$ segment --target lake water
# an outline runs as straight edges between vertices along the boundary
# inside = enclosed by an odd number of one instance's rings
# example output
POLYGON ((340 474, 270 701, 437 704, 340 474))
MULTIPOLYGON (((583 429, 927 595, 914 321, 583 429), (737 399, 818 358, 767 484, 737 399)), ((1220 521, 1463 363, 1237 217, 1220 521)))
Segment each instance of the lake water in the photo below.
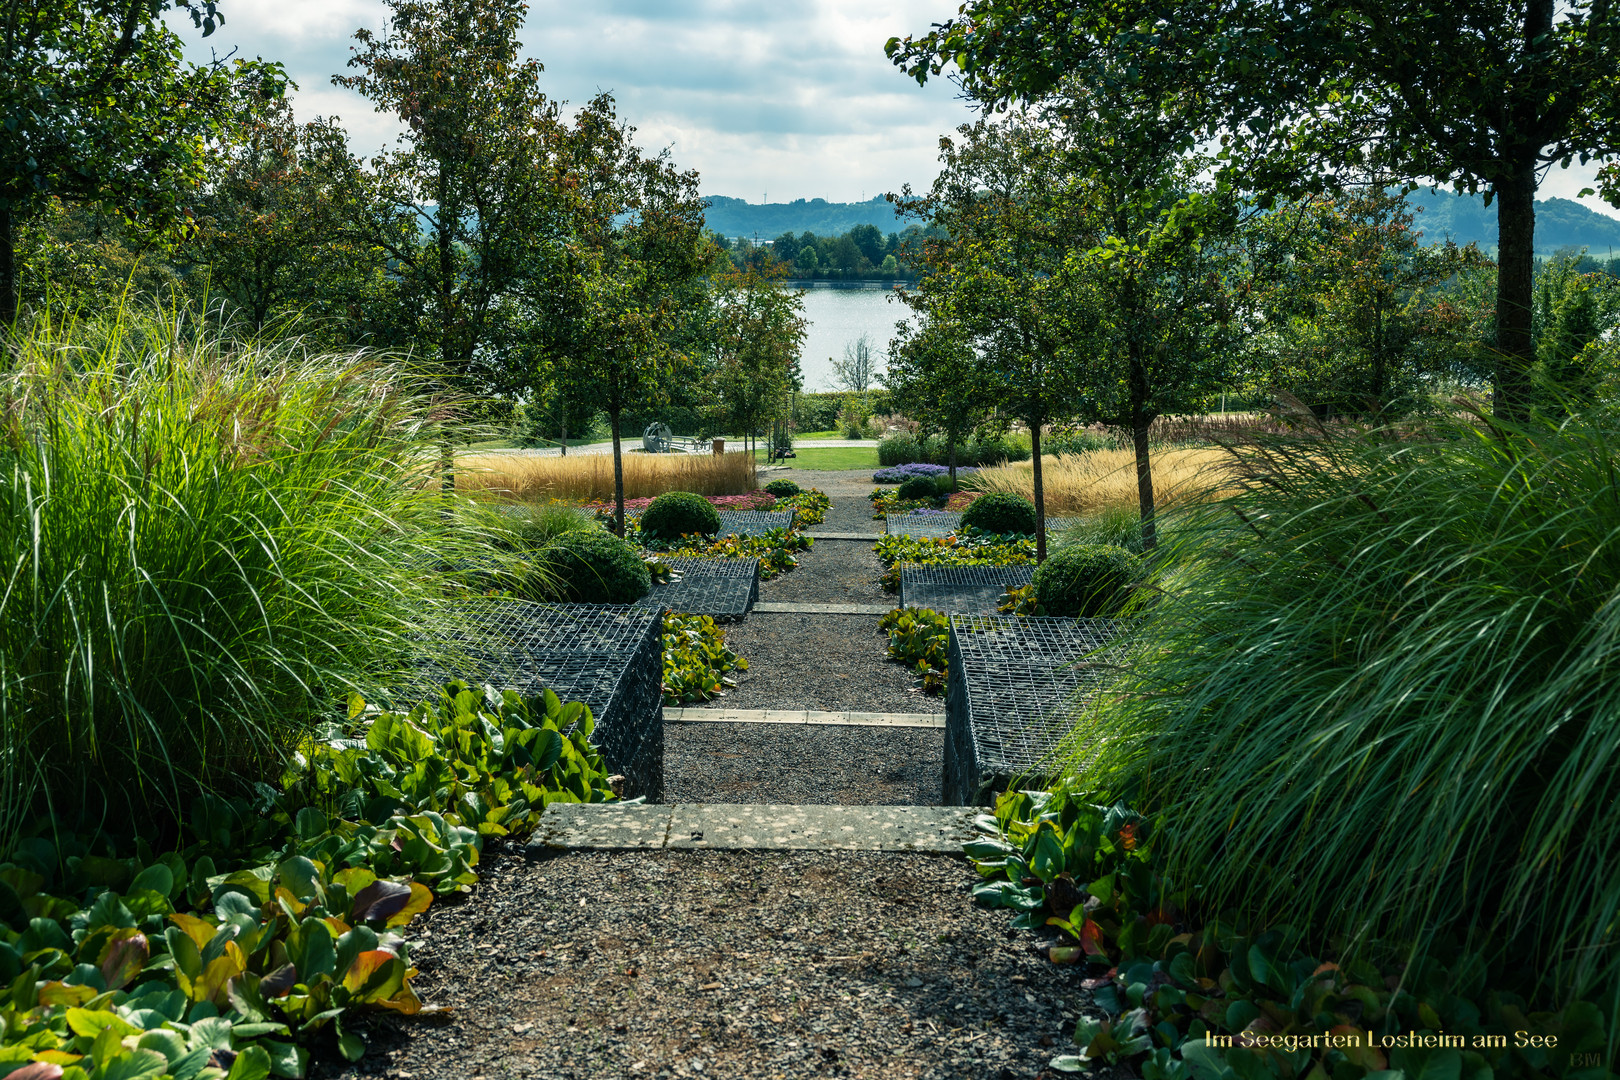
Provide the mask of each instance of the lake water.
POLYGON ((843 359, 845 347, 853 344, 863 332, 868 335, 873 354, 878 357, 877 369, 881 371, 885 354, 896 322, 908 316, 909 310, 896 299, 892 291, 885 289, 811 288, 804 290, 803 309, 809 325, 801 353, 801 370, 805 391, 835 390, 835 376, 831 363, 832 358, 843 359))

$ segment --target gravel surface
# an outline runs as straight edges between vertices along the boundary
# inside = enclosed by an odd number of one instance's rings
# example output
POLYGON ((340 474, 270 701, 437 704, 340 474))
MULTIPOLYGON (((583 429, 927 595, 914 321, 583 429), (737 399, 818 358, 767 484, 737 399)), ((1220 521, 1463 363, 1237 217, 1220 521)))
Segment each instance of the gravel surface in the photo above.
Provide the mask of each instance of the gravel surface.
POLYGON ((763 613, 756 611, 726 629, 726 644, 749 660, 750 669, 737 675, 739 686, 708 706, 743 709, 775 708, 875 712, 944 712, 942 699, 912 691, 917 682, 907 669, 886 659, 886 639, 875 616, 763 613))
POLYGON ((762 473, 760 477, 761 487, 770 480, 782 477, 792 480, 804 488, 816 488, 836 500, 840 494, 860 496, 864 499, 876 485, 872 478, 874 470, 805 470, 789 469, 782 472, 762 473))
POLYGON ((729 723, 666 723, 664 731, 665 802, 695 802, 869 805, 937 805, 941 802, 945 736, 942 729, 729 723))
MULTIPOLYGON (((760 584, 759 602, 881 604, 898 607, 898 602, 892 594, 885 593, 877 583, 882 567, 876 556, 872 542, 843 540, 816 540, 811 550, 797 554, 798 564, 792 571, 760 584)), ((876 628, 876 617, 872 617, 871 625, 876 628)))
POLYGON ((421 1080, 659 1078, 869 1078, 873 1080, 1028 1080, 1047 1077, 1046 1061, 1068 1048, 1075 1017, 1090 1007, 1084 968, 1051 966, 1038 952, 1039 935, 1008 929, 1006 913, 974 907, 965 892, 977 875, 960 859, 893 852, 572 852, 534 861, 486 855, 483 882, 462 905, 435 907, 419 920, 418 989, 430 1004, 453 1007, 436 1020, 374 1016, 361 1025, 369 1053, 352 1067, 330 1056, 316 1062, 313 1075, 421 1080))

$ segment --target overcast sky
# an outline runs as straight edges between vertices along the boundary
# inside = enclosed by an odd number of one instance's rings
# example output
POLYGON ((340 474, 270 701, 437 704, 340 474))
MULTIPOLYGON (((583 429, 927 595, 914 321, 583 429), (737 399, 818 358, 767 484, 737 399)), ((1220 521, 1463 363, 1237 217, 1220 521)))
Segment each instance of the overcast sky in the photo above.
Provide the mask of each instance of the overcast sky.
MULTIPOLYGON (((922 89, 889 64, 881 49, 890 36, 918 33, 955 13, 958 0, 532 0, 522 38, 527 54, 544 63, 543 88, 553 98, 581 105, 600 89, 615 93, 622 118, 637 127, 643 147, 668 148, 679 167, 699 170, 704 194, 777 202, 807 197, 849 202, 933 180, 939 137, 974 116, 948 81, 934 80, 922 89)), ((369 156, 393 140, 400 126, 356 94, 331 85, 331 76, 345 69, 357 27, 386 30, 387 8, 380 0, 219 0, 227 24, 205 42, 184 17, 170 14, 193 60, 208 60, 211 50, 282 61, 300 88, 294 99, 300 119, 337 115, 348 130, 353 151, 369 156)), ((1591 182, 1594 168, 1551 171, 1539 195, 1569 197, 1591 182)), ((1582 201, 1594 209, 1620 218, 1619 212, 1594 197, 1582 201)))
MULTIPOLYGON (((851 202, 897 189, 906 182, 925 187, 935 174, 939 136, 974 117, 948 81, 932 81, 922 89, 887 62, 882 46, 890 36, 921 32, 956 12, 954 0, 531 0, 522 40, 527 54, 546 65, 541 87, 553 98, 581 105, 601 89, 615 94, 622 119, 636 126, 643 147, 670 149, 676 165, 700 171, 703 193, 777 202, 806 197, 851 202)), ((227 24, 204 42, 188 21, 174 23, 194 60, 207 60, 211 50, 281 60, 301 89, 293 96, 300 119, 336 114, 350 133, 352 149, 368 156, 395 138, 400 126, 357 95, 331 84, 331 76, 345 69, 357 27, 386 29, 387 7, 378 0, 219 0, 227 24)))

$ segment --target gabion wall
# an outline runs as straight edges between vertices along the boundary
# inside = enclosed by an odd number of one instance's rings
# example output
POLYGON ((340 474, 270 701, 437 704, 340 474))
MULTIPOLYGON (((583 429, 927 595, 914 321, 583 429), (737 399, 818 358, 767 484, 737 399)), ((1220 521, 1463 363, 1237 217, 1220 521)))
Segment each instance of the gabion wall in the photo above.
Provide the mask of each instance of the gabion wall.
POLYGON ((1066 618, 952 615, 947 693, 943 800, 946 805, 986 805, 1016 777, 1040 777, 1054 765, 1053 755, 1070 728, 1069 718, 1078 700, 1110 678, 1110 666, 1121 658, 1111 651, 1075 663, 1115 638, 1119 624, 1107 619, 1074 620, 1066 618))
POLYGON ((945 613, 995 614, 1002 596, 1009 587, 1022 587, 1031 584, 1033 569, 1030 565, 995 566, 940 566, 901 564, 900 593, 902 607, 926 608, 945 613))
POLYGON ((480 599, 458 603, 434 614, 424 628, 421 688, 432 687, 452 677, 531 695, 550 688, 562 701, 583 701, 595 716, 594 742, 601 748, 608 770, 626 776, 626 796, 663 801, 662 617, 658 609, 580 605, 546 605, 517 600, 480 599))

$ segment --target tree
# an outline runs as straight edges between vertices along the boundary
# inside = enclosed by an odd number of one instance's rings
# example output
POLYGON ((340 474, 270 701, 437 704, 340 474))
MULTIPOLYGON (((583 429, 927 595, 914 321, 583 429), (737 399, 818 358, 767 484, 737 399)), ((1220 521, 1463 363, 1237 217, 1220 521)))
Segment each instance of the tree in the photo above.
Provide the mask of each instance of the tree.
MULTIPOLYGON (((968 0, 957 17, 918 39, 890 40, 889 56, 920 82, 956 64, 969 93, 987 106, 1064 94, 1066 85, 1127 82, 1163 93, 1190 86, 1206 131, 1219 137, 1231 161, 1234 149, 1255 150, 1249 181, 1265 193, 1301 193, 1346 167, 1370 166, 1390 174, 1483 191, 1498 205, 1499 277, 1496 299, 1495 407, 1507 417, 1522 417, 1528 407, 1533 348, 1534 194, 1549 165, 1609 158, 1620 146, 1620 16, 1606 0, 1514 0, 1313 0, 1287 5, 1260 5, 1231 0, 1093 4, 1080 0, 968 0)), ((1605 196, 1620 203, 1620 174, 1609 171, 1605 196)))
POLYGON ((1098 328, 1089 322, 1098 309, 1084 281, 1075 274, 1069 252, 1092 246, 1081 204, 1058 193, 1066 172, 1045 128, 1018 118, 1000 124, 983 121, 958 129, 958 138, 941 140, 941 170, 927 195, 914 197, 908 187, 896 200, 902 211, 938 226, 936 234, 922 241, 923 276, 906 301, 927 320, 959 328, 971 344, 990 397, 1029 427, 1032 445, 1038 560, 1045 559, 1046 543, 1041 457, 1041 429, 1054 418, 1070 413, 1087 370, 1086 355, 1098 328))
POLYGON ((856 341, 846 344, 843 359, 832 359, 832 365, 836 378, 841 386, 852 393, 865 394, 876 375, 876 360, 871 349, 870 335, 863 331, 856 341))
POLYGON ((503 302, 527 266, 530 249, 549 240, 558 226, 556 201, 546 180, 548 159, 559 138, 555 108, 538 89, 539 61, 519 59, 517 38, 525 8, 521 0, 390 0, 391 32, 382 38, 363 28, 354 35, 363 47, 348 62, 360 74, 334 77, 334 83, 354 89, 407 124, 397 149, 374 158, 367 182, 370 213, 356 224, 362 239, 384 250, 397 283, 401 318, 411 338, 437 359, 440 376, 464 392, 476 388, 481 349, 497 336, 499 318, 511 309, 503 302))
POLYGON ((663 154, 647 158, 633 142, 634 128, 618 123, 611 95, 601 94, 581 110, 560 144, 553 187, 564 195, 565 229, 557 243, 533 257, 522 288, 529 303, 538 313, 538 344, 556 385, 571 399, 596 401, 608 414, 612 434, 615 478, 615 531, 624 535, 624 509, 621 422, 625 409, 665 401, 678 372, 691 366, 690 351, 676 347, 688 312, 702 310, 704 279, 721 254, 706 234, 696 172, 679 172, 663 154))
POLYGON ((936 320, 926 320, 920 325, 904 320, 896 323, 896 336, 890 341, 888 366, 879 378, 890 391, 896 410, 919 422, 924 433, 938 433, 946 442, 951 489, 957 490, 957 446, 985 419, 993 403, 982 369, 962 328, 936 320))
POLYGON ((718 275, 713 284, 711 307, 713 314, 706 335, 712 345, 715 366, 709 380, 716 418, 733 430, 752 433, 784 414, 788 394, 799 381, 798 358, 807 325, 802 312, 802 292, 783 289, 775 278, 750 270, 718 275))
MULTIPOLYGON (((18 314, 17 232, 44 213, 52 199, 104 208, 148 229, 167 229, 183 222, 190 197, 201 177, 203 144, 222 130, 241 74, 279 75, 280 66, 257 63, 200 67, 181 62, 179 38, 162 22, 163 4, 148 0, 8 0, 0 30, 0 202, 0 323, 13 324, 18 314)), ((222 19, 212 2, 181 1, 207 36, 222 19)), ((268 92, 279 93, 274 77, 257 84, 268 92)))
POLYGON ((334 345, 375 336, 366 332, 367 312, 389 305, 381 250, 363 242, 353 224, 365 214, 355 195, 366 187, 359 163, 348 153, 346 133, 334 118, 297 125, 285 96, 245 95, 233 138, 218 145, 209 159, 209 179, 196 208, 197 229, 186 249, 193 261, 207 270, 210 293, 233 301, 256 330, 281 313, 294 312, 321 318, 315 330, 334 345))
POLYGON ((1474 247, 1421 244, 1403 198, 1374 182, 1342 193, 1298 200, 1254 221, 1247 231, 1257 272, 1253 299, 1260 316, 1251 350, 1264 377, 1321 413, 1344 412, 1379 417, 1396 404, 1420 395, 1432 379, 1453 374, 1471 351, 1477 315, 1447 283, 1460 274, 1483 267, 1486 261, 1474 247))

